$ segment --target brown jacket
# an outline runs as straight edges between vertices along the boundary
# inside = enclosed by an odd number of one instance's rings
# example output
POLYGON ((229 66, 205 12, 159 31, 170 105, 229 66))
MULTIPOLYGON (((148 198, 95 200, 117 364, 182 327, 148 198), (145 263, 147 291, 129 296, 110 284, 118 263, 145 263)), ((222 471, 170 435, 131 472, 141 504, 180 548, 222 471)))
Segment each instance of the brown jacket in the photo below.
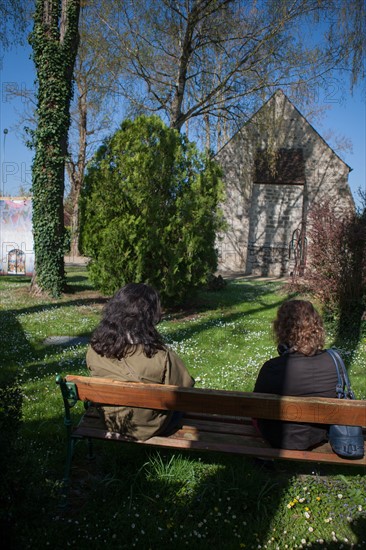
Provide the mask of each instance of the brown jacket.
MULTIPOLYGON (((183 363, 176 353, 170 350, 159 350, 153 357, 149 358, 144 355, 142 347, 138 346, 134 354, 120 360, 101 356, 89 346, 86 357, 87 366, 92 376, 124 381, 147 383, 169 384, 184 387, 192 387, 195 383, 183 363)), ((114 407, 101 407, 100 411, 104 419, 108 431, 115 431, 129 436, 134 439, 145 440, 164 430, 172 416, 173 412, 138 408, 114 407)))

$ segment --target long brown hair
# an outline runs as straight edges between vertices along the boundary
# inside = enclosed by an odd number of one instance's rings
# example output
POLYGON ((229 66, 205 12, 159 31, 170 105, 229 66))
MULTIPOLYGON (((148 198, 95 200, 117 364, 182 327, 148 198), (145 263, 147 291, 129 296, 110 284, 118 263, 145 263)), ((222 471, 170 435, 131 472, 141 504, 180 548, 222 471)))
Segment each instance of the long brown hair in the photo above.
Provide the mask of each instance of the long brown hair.
POLYGON ((325 337, 325 333, 321 317, 315 309, 311 302, 303 300, 290 300, 283 303, 278 310, 276 318, 273 323, 273 327, 277 344, 285 346, 293 351, 297 351, 305 355, 310 356, 315 354, 324 347, 325 337))
POLYGON ((118 291, 110 300, 104 308, 102 320, 94 332, 91 339, 91 346, 99 355, 120 359, 134 353, 139 345, 143 346, 144 353, 147 357, 151 357, 160 349, 165 349, 161 336, 155 327, 161 319, 161 308, 159 295, 155 289, 145 283, 129 283, 118 291))

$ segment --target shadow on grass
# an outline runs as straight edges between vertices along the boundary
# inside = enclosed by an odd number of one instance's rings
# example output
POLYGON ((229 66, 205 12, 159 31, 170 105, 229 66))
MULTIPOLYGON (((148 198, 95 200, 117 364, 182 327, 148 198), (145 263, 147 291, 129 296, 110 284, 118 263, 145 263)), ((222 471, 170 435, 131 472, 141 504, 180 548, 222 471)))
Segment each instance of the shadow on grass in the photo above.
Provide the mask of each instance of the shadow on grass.
POLYGON ((282 288, 282 283, 269 281, 267 282, 262 281, 261 284, 249 282, 245 279, 236 278, 238 279, 227 280, 227 285, 222 289, 216 291, 212 290, 196 290, 190 297, 186 299, 182 307, 171 308, 166 310, 166 314, 171 319, 178 320, 183 319, 188 315, 210 310, 231 308, 244 302, 259 302, 267 296, 274 293, 282 288))
MULTIPOLYGON (((219 309, 223 311, 246 302, 259 302, 259 307, 247 311, 248 315, 264 309, 270 309, 280 304, 284 300, 280 300, 274 304, 267 304, 259 299, 275 292, 276 288, 271 284, 254 286, 250 284, 246 284, 236 280, 229 285, 222 291, 217 292, 203 291, 195 294, 196 302, 186 302, 182 308, 166 310, 164 318, 174 321, 184 320, 193 313, 198 313, 219 309)), ((70 285, 68 291, 64 293, 62 299, 58 300, 47 301, 43 299, 33 299, 38 303, 21 308, 16 308, 16 314, 29 314, 50 309, 97 304, 103 305, 111 298, 107 296, 102 296, 89 285, 83 283, 82 287, 73 287, 70 285), (69 295, 79 294, 78 298, 69 300, 69 295), (92 290, 93 296, 88 296, 88 290, 92 290), (85 289, 86 295, 85 298, 82 293, 85 289)), ((76 276, 74 279, 87 280, 86 276, 76 276)), ((288 298, 285 294, 283 299, 288 298)), ((73 277, 70 278, 72 282, 73 277)))
MULTIPOLYGON (((136 445, 96 443, 96 461, 86 462, 86 442, 79 442, 73 464, 70 497, 70 508, 62 512, 57 509, 57 496, 41 481, 41 487, 36 487, 37 476, 18 512, 23 519, 23 530, 19 529, 19 543, 24 542, 24 531, 33 538, 33 544, 39 541, 41 536, 54 541, 53 548, 63 548, 69 541, 81 548, 145 548, 206 549, 212 547, 230 549, 264 547, 273 536, 273 547, 285 548, 285 542, 292 549, 295 544, 291 534, 288 538, 279 530, 274 529, 276 515, 289 514, 282 499, 294 480, 304 478, 304 484, 309 482, 309 477, 319 478, 331 475, 360 475, 360 469, 277 461, 271 469, 257 464, 251 459, 214 453, 202 453, 147 449, 136 445), (38 495, 38 509, 26 505, 38 495)), ((362 518, 351 527, 360 542, 365 525, 362 518)), ((329 539, 318 548, 340 548, 329 539)), ((57 437, 56 452, 64 454, 57 437)), ((43 468, 43 475, 47 476, 50 472, 43 468)), ((37 425, 28 427, 33 433, 37 425)), ((353 547, 343 543, 343 548, 353 547)), ((62 426, 62 417, 57 420, 62 426)), ((299 548, 300 536, 296 543, 299 548)), ((295 513, 293 521, 298 521, 295 513)), ((312 547, 318 547, 314 541, 312 547)))
POLYGON ((95 291, 95 289, 89 281, 87 274, 76 274, 72 275, 67 275, 67 286, 65 294, 73 294, 79 292, 80 290, 89 291, 95 291))
POLYGON ((2 282, 7 283, 12 282, 10 283, 17 284, 22 284, 26 283, 30 284, 31 280, 31 277, 29 277, 22 275, 0 275, 1 279, 2 282))
POLYGON ((2 535, 2 544, 9 548, 16 548, 12 543, 15 536, 15 531, 13 523, 13 518, 17 508, 18 501, 17 497, 18 473, 22 466, 22 461, 17 444, 22 418, 23 394, 19 377, 18 366, 20 358, 31 353, 31 349, 15 315, 11 312, 0 312, 0 331, 2 343, 2 351, 0 355, 0 527, 2 535))

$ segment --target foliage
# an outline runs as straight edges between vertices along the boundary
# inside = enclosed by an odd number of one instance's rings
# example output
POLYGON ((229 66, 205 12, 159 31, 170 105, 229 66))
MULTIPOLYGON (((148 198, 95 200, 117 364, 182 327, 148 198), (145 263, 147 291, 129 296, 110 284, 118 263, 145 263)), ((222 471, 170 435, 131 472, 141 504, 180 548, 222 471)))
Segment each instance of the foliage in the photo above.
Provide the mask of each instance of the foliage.
POLYGON ((317 105, 319 89, 328 87, 335 70, 352 74, 354 81, 364 76, 362 57, 365 52, 364 1, 354 0, 346 4, 341 0, 330 0, 324 3, 317 0, 250 2, 242 0, 201 0, 196 2, 159 0, 136 0, 100 10, 98 15, 104 28, 113 30, 112 48, 117 41, 124 70, 119 80, 120 92, 136 112, 160 112, 171 126, 181 131, 189 120, 189 130, 202 137, 206 131, 206 144, 211 143, 213 148, 225 142, 248 117, 248 113, 270 96, 276 88, 281 87, 300 104, 306 103, 311 96, 317 105))
POLYGON ((366 290, 366 218, 364 213, 349 212, 340 217, 330 200, 314 205, 309 213, 308 220, 309 225, 308 232, 309 244, 307 265, 304 278, 297 278, 294 283, 301 287, 305 287, 323 304, 325 312, 331 315, 338 315, 342 312, 348 315, 353 314, 360 317, 366 290))
POLYGON ((46 292, 53 296, 59 296, 65 285, 63 257, 65 240, 63 216, 64 176, 65 159, 67 152, 67 137, 70 120, 69 111, 72 94, 72 75, 78 43, 78 23, 80 0, 37 0, 34 18, 34 27, 30 40, 33 51, 33 57, 36 68, 38 84, 37 95, 37 127, 34 137, 36 150, 32 168, 33 222, 36 273, 32 285, 34 291, 46 292))
POLYGON ((221 182, 217 165, 207 156, 198 153, 197 149, 175 130, 167 128, 159 118, 141 116, 134 121, 126 120, 121 127, 99 150, 89 167, 85 182, 82 240, 83 253, 92 258, 90 269, 91 278, 98 288, 107 293, 112 293, 128 282, 147 282, 159 290, 165 303, 177 303, 191 290, 205 283, 210 272, 215 271, 217 264, 217 257, 214 245, 220 221, 217 203, 221 197, 221 182))

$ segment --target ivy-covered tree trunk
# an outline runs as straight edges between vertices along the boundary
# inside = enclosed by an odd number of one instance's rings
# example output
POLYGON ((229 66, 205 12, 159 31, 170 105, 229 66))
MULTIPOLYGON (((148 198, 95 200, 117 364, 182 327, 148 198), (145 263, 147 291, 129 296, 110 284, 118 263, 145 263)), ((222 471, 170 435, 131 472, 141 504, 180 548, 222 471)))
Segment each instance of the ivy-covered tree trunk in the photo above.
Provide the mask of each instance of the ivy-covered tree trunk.
POLYGON ((70 123, 70 105, 72 94, 73 71, 79 41, 78 26, 80 7, 80 0, 36 0, 36 8, 34 18, 34 28, 30 40, 32 47, 38 82, 37 101, 37 129, 35 133, 36 152, 32 168, 33 224, 35 255, 35 274, 32 281, 31 290, 35 293, 45 293, 55 297, 59 296, 65 285, 64 262, 64 233, 63 206, 65 159, 67 152, 67 142, 70 123))

